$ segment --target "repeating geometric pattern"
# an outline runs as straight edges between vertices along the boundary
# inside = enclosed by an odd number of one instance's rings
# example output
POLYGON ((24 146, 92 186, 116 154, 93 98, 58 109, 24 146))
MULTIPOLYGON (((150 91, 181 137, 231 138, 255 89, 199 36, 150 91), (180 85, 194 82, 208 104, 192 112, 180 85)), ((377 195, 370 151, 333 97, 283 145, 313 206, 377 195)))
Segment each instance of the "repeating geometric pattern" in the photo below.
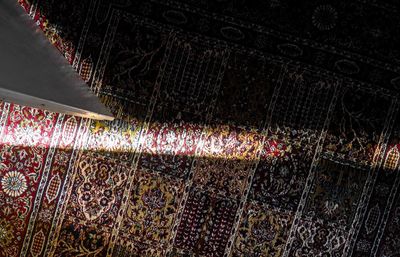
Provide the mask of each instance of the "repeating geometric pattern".
POLYGON ((248 204, 245 209, 244 215, 242 217, 240 225, 235 242, 233 247, 232 256, 245 256, 249 255, 268 256, 281 256, 288 236, 288 232, 293 220, 293 212, 270 208, 266 208, 256 204, 248 204))
POLYGON ((238 207, 236 201, 232 200, 214 197, 211 195, 196 189, 193 189, 190 193, 184 209, 182 213, 182 218, 178 228, 178 232, 175 239, 175 245, 181 252, 191 254, 197 254, 209 256, 219 256, 223 255, 231 230, 234 220, 235 211, 238 207))
POLYGON ((0 102, 0 256, 299 256, 398 256, 400 244, 399 105, 397 92, 400 87, 398 36, 392 32, 400 30, 397 1, 344 1, 320 3, 315 1, 293 3, 282 0, 245 2, 233 1, 89 0, 85 1, 17 0, 54 45, 116 116, 115 121, 97 121, 0 102))
POLYGON ((169 177, 164 177, 148 171, 144 172, 140 171, 136 175, 134 182, 134 186, 130 194, 130 197, 124 218, 122 227, 118 236, 118 244, 116 251, 121 251, 117 248, 123 248, 131 247, 131 253, 139 255, 148 252, 147 253, 160 251, 164 252, 170 236, 172 227, 176 217, 180 200, 184 186, 183 180, 169 177), (141 249, 137 252, 133 251, 132 249, 141 249))

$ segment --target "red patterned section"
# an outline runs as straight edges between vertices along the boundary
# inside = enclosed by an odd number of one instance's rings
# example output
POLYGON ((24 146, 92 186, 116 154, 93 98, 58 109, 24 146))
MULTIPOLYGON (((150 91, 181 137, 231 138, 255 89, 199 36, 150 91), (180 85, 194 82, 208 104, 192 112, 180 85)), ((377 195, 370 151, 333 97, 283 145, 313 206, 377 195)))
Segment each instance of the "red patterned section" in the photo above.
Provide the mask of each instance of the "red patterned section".
POLYGON ((46 191, 46 197, 49 202, 53 201, 57 196, 59 192, 61 184, 61 181, 59 176, 57 175, 53 177, 52 177, 49 183, 48 187, 46 191))
POLYGON ((19 4, 24 8, 27 13, 29 13, 29 12, 31 5, 27 0, 18 0, 19 4))
POLYGON ((85 152, 80 156, 74 176, 72 188, 67 189, 71 194, 65 203, 61 204, 66 206, 65 214, 65 218, 62 223, 57 245, 54 249, 47 253, 59 255, 65 254, 71 256, 85 255, 89 256, 99 254, 101 257, 107 249, 108 243, 110 239, 111 230, 120 207, 123 192, 130 170, 128 164, 116 159, 108 157, 106 153, 102 154, 85 152))
MULTIPOLYGON (((81 118, 69 116, 66 116, 63 121, 60 134, 57 141, 58 146, 51 161, 48 174, 47 183, 44 187, 44 190, 37 213, 37 217, 34 223, 29 224, 29 235, 33 238, 31 242, 25 242, 23 251, 33 256, 41 256, 44 249, 38 246, 42 244, 44 248, 51 226, 52 218, 55 214, 55 213, 62 188, 62 183, 65 179, 67 172, 70 167, 70 162, 73 164, 74 155, 76 155, 73 147, 76 139, 79 142, 79 136, 77 139, 77 136, 81 122, 81 118), (71 137, 73 140, 65 140, 71 137), (44 237, 39 235, 43 233, 44 237)), ((25 240, 29 240, 28 236, 25 240)))
POLYGON ((237 207, 236 202, 226 199, 222 199, 211 197, 207 194, 200 191, 194 190, 190 194, 184 210, 182 214, 182 219, 178 228, 178 232, 175 241, 175 246, 187 253, 193 253, 208 256, 223 256, 224 250, 228 240, 234 220, 237 207))
POLYGON ((2 244, 1 253, 5 256, 17 256, 25 234, 29 217, 32 211, 33 204, 49 153, 49 147, 58 115, 44 111, 15 105, 11 105, 1 140, 0 153, 1 164, 0 173, 0 221, 7 223, 10 230, 10 240, 6 243, 2 244))

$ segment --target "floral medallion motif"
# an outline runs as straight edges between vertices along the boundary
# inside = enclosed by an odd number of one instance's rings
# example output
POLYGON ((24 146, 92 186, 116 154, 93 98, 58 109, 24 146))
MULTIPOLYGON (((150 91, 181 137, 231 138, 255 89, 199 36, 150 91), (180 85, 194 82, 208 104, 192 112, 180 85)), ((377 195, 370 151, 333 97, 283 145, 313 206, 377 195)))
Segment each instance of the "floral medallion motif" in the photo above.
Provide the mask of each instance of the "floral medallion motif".
POLYGON ((141 171, 138 175, 134 182, 134 187, 131 192, 131 196, 125 216, 119 237, 127 242, 121 244, 127 246, 131 243, 137 245, 142 244, 160 247, 165 246, 169 239, 171 232, 171 228, 174 222, 181 196, 183 192, 183 182, 179 179, 170 178, 166 176, 148 173, 141 171))
POLYGON ((294 256, 298 257, 303 256, 341 256, 344 246, 346 240, 347 232, 342 229, 342 227, 335 225, 329 225, 324 222, 320 220, 314 220, 310 221, 306 220, 300 220, 299 225, 296 232, 294 241, 293 246, 288 256, 294 256))
POLYGON ((27 181, 24 175, 21 173, 17 171, 10 171, 5 174, 1 181, 2 190, 8 195, 12 197, 17 197, 24 193, 26 191, 27 187, 27 181))
POLYGON ((125 183, 127 177, 124 170, 122 170, 120 166, 113 167, 110 163, 105 160, 100 159, 101 156, 96 155, 92 157, 87 157, 82 160, 79 165, 80 169, 80 174, 83 182, 77 189, 78 202, 87 221, 92 221, 99 218, 103 214, 107 212, 114 205, 116 198, 116 194, 115 190, 125 183))
POLYGON ((335 27, 338 15, 336 10, 330 5, 320 5, 315 9, 313 14, 312 17, 312 22, 315 27, 322 31, 323 31, 329 30, 335 27))
POLYGON ((277 257, 282 255, 283 251, 293 219, 293 212, 279 211, 266 208, 256 204, 248 204, 245 209, 243 214, 233 248, 233 256, 273 256, 277 257))
POLYGON ((60 234, 57 239, 57 244, 54 250, 56 255, 66 254, 69 256, 80 256, 78 255, 93 256, 92 254, 102 256, 105 252, 110 239, 112 227, 114 226, 116 217, 120 207, 124 189, 126 185, 127 178, 131 170, 128 164, 119 159, 119 161, 105 154, 87 152, 83 152, 77 162, 76 177, 73 185, 71 189, 71 196, 66 204, 65 217, 61 225, 60 234))

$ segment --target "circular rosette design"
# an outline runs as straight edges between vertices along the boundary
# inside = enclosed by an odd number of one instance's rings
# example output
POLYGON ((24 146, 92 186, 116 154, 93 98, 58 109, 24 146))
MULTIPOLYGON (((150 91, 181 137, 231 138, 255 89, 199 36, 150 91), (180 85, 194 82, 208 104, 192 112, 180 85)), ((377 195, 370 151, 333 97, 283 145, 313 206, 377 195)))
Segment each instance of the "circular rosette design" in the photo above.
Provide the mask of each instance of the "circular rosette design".
POLYGON ((11 171, 7 173, 4 176, 1 181, 2 189, 6 194, 12 197, 17 197, 24 193, 26 191, 27 187, 27 182, 25 176, 21 173, 17 171, 11 171))
POLYGON ((315 27, 322 31, 326 31, 331 29, 335 27, 338 16, 337 11, 330 5, 321 5, 316 8, 312 16, 312 22, 315 27))

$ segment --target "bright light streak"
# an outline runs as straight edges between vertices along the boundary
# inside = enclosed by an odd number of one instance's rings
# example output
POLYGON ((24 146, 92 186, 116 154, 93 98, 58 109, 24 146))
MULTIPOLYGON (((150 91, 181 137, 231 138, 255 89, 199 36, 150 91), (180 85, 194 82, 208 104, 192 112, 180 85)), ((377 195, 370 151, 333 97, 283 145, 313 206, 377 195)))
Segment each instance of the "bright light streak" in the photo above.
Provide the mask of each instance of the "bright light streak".
MULTIPOLYGON (((226 125, 214 126, 207 126, 189 123, 161 123, 157 122, 149 123, 132 122, 128 123, 120 120, 110 121, 103 121, 89 120, 87 139, 79 149, 88 151, 129 153, 138 152, 153 155, 193 156, 230 159, 252 160, 257 158, 260 154, 278 157, 290 148, 274 139, 266 140, 266 136, 255 130, 250 130, 226 125)), ((37 147, 50 148, 51 136, 50 130, 42 129, 46 125, 31 119, 27 119, 6 128, 3 137, 2 144, 12 146, 37 147)), ((53 147, 63 148, 62 143, 53 147)))

